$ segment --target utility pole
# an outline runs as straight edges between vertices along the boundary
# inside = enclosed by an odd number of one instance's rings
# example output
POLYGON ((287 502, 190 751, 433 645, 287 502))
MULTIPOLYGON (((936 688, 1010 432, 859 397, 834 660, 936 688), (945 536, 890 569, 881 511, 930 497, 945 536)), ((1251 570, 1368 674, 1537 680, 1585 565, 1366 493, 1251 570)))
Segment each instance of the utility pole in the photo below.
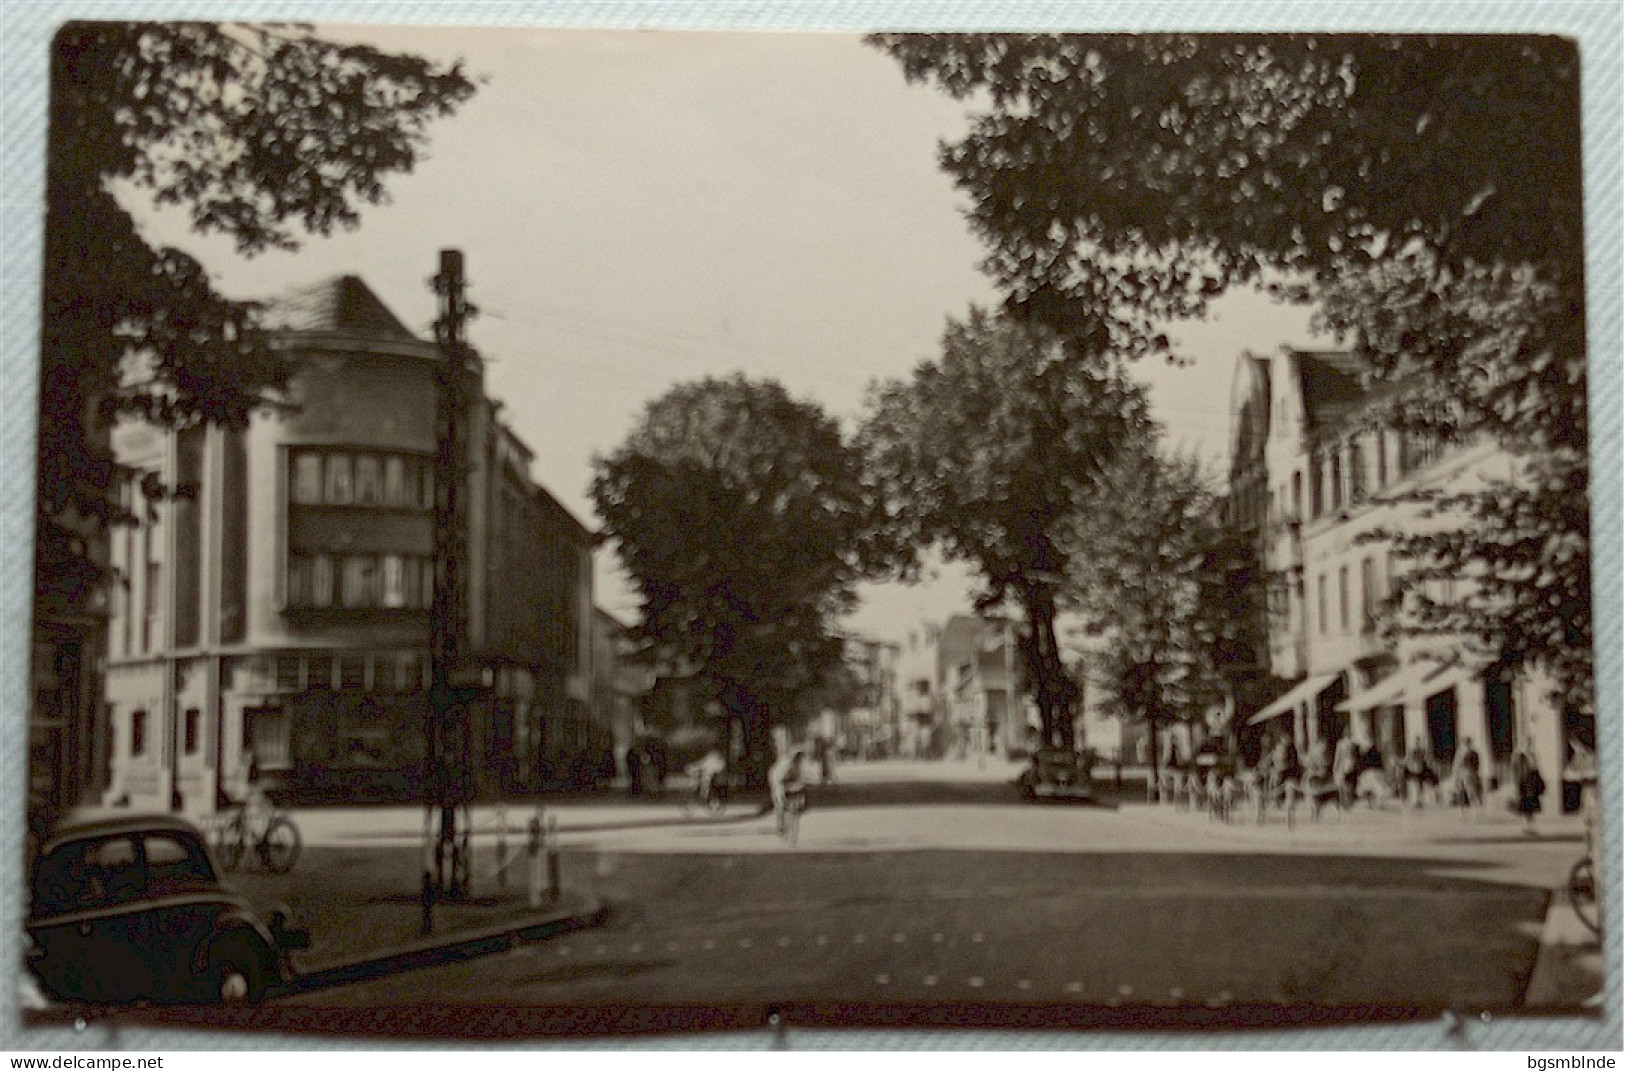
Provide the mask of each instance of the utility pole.
POLYGON ((465 324, 474 311, 466 299, 462 252, 448 248, 440 252, 440 270, 432 281, 440 306, 434 334, 442 357, 437 367, 433 527, 434 585, 430 623, 431 682, 426 738, 429 822, 437 818, 431 865, 427 846, 424 878, 425 926, 432 926, 432 904, 437 899, 464 899, 469 893, 469 831, 457 815, 472 799, 471 732, 467 691, 461 684, 467 639, 466 574, 468 559, 466 519, 462 498, 467 467, 465 429, 470 352, 464 340, 465 324))

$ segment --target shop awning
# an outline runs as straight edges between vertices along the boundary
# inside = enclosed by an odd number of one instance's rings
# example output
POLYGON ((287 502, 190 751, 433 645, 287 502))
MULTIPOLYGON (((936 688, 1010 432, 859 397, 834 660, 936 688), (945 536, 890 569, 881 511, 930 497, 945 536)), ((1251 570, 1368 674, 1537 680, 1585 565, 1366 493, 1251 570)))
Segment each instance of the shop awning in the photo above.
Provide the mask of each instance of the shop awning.
POLYGON ((1400 669, 1339 704, 1337 709, 1344 712, 1362 711, 1381 706, 1400 704, 1413 692, 1424 688, 1430 693, 1444 688, 1476 669, 1459 659, 1448 662, 1418 661, 1400 669))
POLYGON ((1253 715, 1248 720, 1248 725, 1256 725, 1290 712, 1296 708, 1298 704, 1317 696, 1338 679, 1339 674, 1326 674, 1317 676, 1312 676, 1295 686, 1253 715))

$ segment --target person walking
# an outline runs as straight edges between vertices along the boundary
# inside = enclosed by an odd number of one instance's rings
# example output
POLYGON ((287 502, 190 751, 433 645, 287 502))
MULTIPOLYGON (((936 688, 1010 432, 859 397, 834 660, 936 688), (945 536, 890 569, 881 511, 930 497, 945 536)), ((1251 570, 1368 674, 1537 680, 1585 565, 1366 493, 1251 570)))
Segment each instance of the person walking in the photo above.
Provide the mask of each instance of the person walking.
POLYGON ((1525 819, 1524 832, 1535 836, 1534 817, 1542 808, 1542 800, 1546 787, 1543 777, 1533 761, 1526 751, 1519 751, 1513 760, 1512 773, 1516 796, 1513 802, 1514 808, 1525 819))
POLYGON ((1453 786, 1452 793, 1457 804, 1465 810, 1478 807, 1482 802, 1481 758, 1471 739, 1466 739, 1457 754, 1452 774, 1453 786))
POLYGON ((1342 806, 1346 809, 1352 806, 1355 801, 1360 762, 1360 749, 1351 733, 1345 733, 1338 741, 1334 750, 1332 773, 1342 806))

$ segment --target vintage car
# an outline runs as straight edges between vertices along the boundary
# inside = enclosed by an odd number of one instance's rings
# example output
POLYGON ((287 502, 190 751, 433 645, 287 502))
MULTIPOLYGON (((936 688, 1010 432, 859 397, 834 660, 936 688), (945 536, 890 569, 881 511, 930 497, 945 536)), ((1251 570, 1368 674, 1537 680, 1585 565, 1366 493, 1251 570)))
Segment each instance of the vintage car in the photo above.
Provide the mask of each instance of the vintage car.
POLYGON ((1018 777, 1016 783, 1021 796, 1029 801, 1044 798, 1093 799, 1092 770, 1095 755, 1089 751, 1080 752, 1063 748, 1045 747, 1034 752, 1027 767, 1018 777))
POLYGON ((31 909, 26 923, 28 965, 48 997, 61 1001, 105 1003, 251 1003, 290 979, 289 950, 309 945, 308 932, 291 923, 286 910, 272 911, 266 923, 245 900, 222 885, 202 833, 190 822, 162 814, 104 819, 62 828, 44 842, 33 865, 31 909))

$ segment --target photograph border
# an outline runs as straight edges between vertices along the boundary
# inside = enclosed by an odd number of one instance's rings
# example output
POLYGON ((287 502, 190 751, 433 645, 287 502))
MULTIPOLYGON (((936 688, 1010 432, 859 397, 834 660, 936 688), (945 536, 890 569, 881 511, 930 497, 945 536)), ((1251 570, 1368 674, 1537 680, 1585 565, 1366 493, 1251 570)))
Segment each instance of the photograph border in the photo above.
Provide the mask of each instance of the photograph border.
MULTIPOLYGON (((1332 2, 1062 2, 971 0, 949 4, 906 0, 811 0, 778 6, 745 0, 612 1, 363 0, 126 0, 122 2, 54 1, 0 6, 0 127, 3 131, 3 310, 0 367, 17 388, 0 399, 0 531, 10 531, 0 581, 9 612, 0 625, 0 707, 9 712, 0 726, 0 964, 0 1048, 223 1050, 370 1049, 367 1039, 118 1028, 116 1041, 107 1027, 23 1029, 19 1023, 17 982, 26 889, 21 875, 29 687, 29 624, 33 601, 31 504, 36 419, 47 71, 51 33, 68 19, 169 20, 233 17, 247 20, 608 30, 658 29, 852 33, 885 30, 1495 33, 1561 35, 1577 39, 1581 51, 1595 632, 1603 882, 1612 893, 1603 906, 1605 934, 1620 933, 1621 820, 1621 393, 1622 11, 1618 2, 1458 3, 1442 0, 1348 4, 1332 2)), ((1034 1029, 915 1026, 900 1030, 796 1029, 778 1040, 793 1049, 1148 1050, 1452 1049, 1555 1050, 1621 1048, 1621 944, 1617 937, 1603 945, 1604 983, 1599 1017, 1539 1015, 1295 1029, 1199 1031, 1034 1029)), ((774 1038, 771 1025, 742 1031, 510 1041, 504 1047, 757 1049, 774 1038)))

